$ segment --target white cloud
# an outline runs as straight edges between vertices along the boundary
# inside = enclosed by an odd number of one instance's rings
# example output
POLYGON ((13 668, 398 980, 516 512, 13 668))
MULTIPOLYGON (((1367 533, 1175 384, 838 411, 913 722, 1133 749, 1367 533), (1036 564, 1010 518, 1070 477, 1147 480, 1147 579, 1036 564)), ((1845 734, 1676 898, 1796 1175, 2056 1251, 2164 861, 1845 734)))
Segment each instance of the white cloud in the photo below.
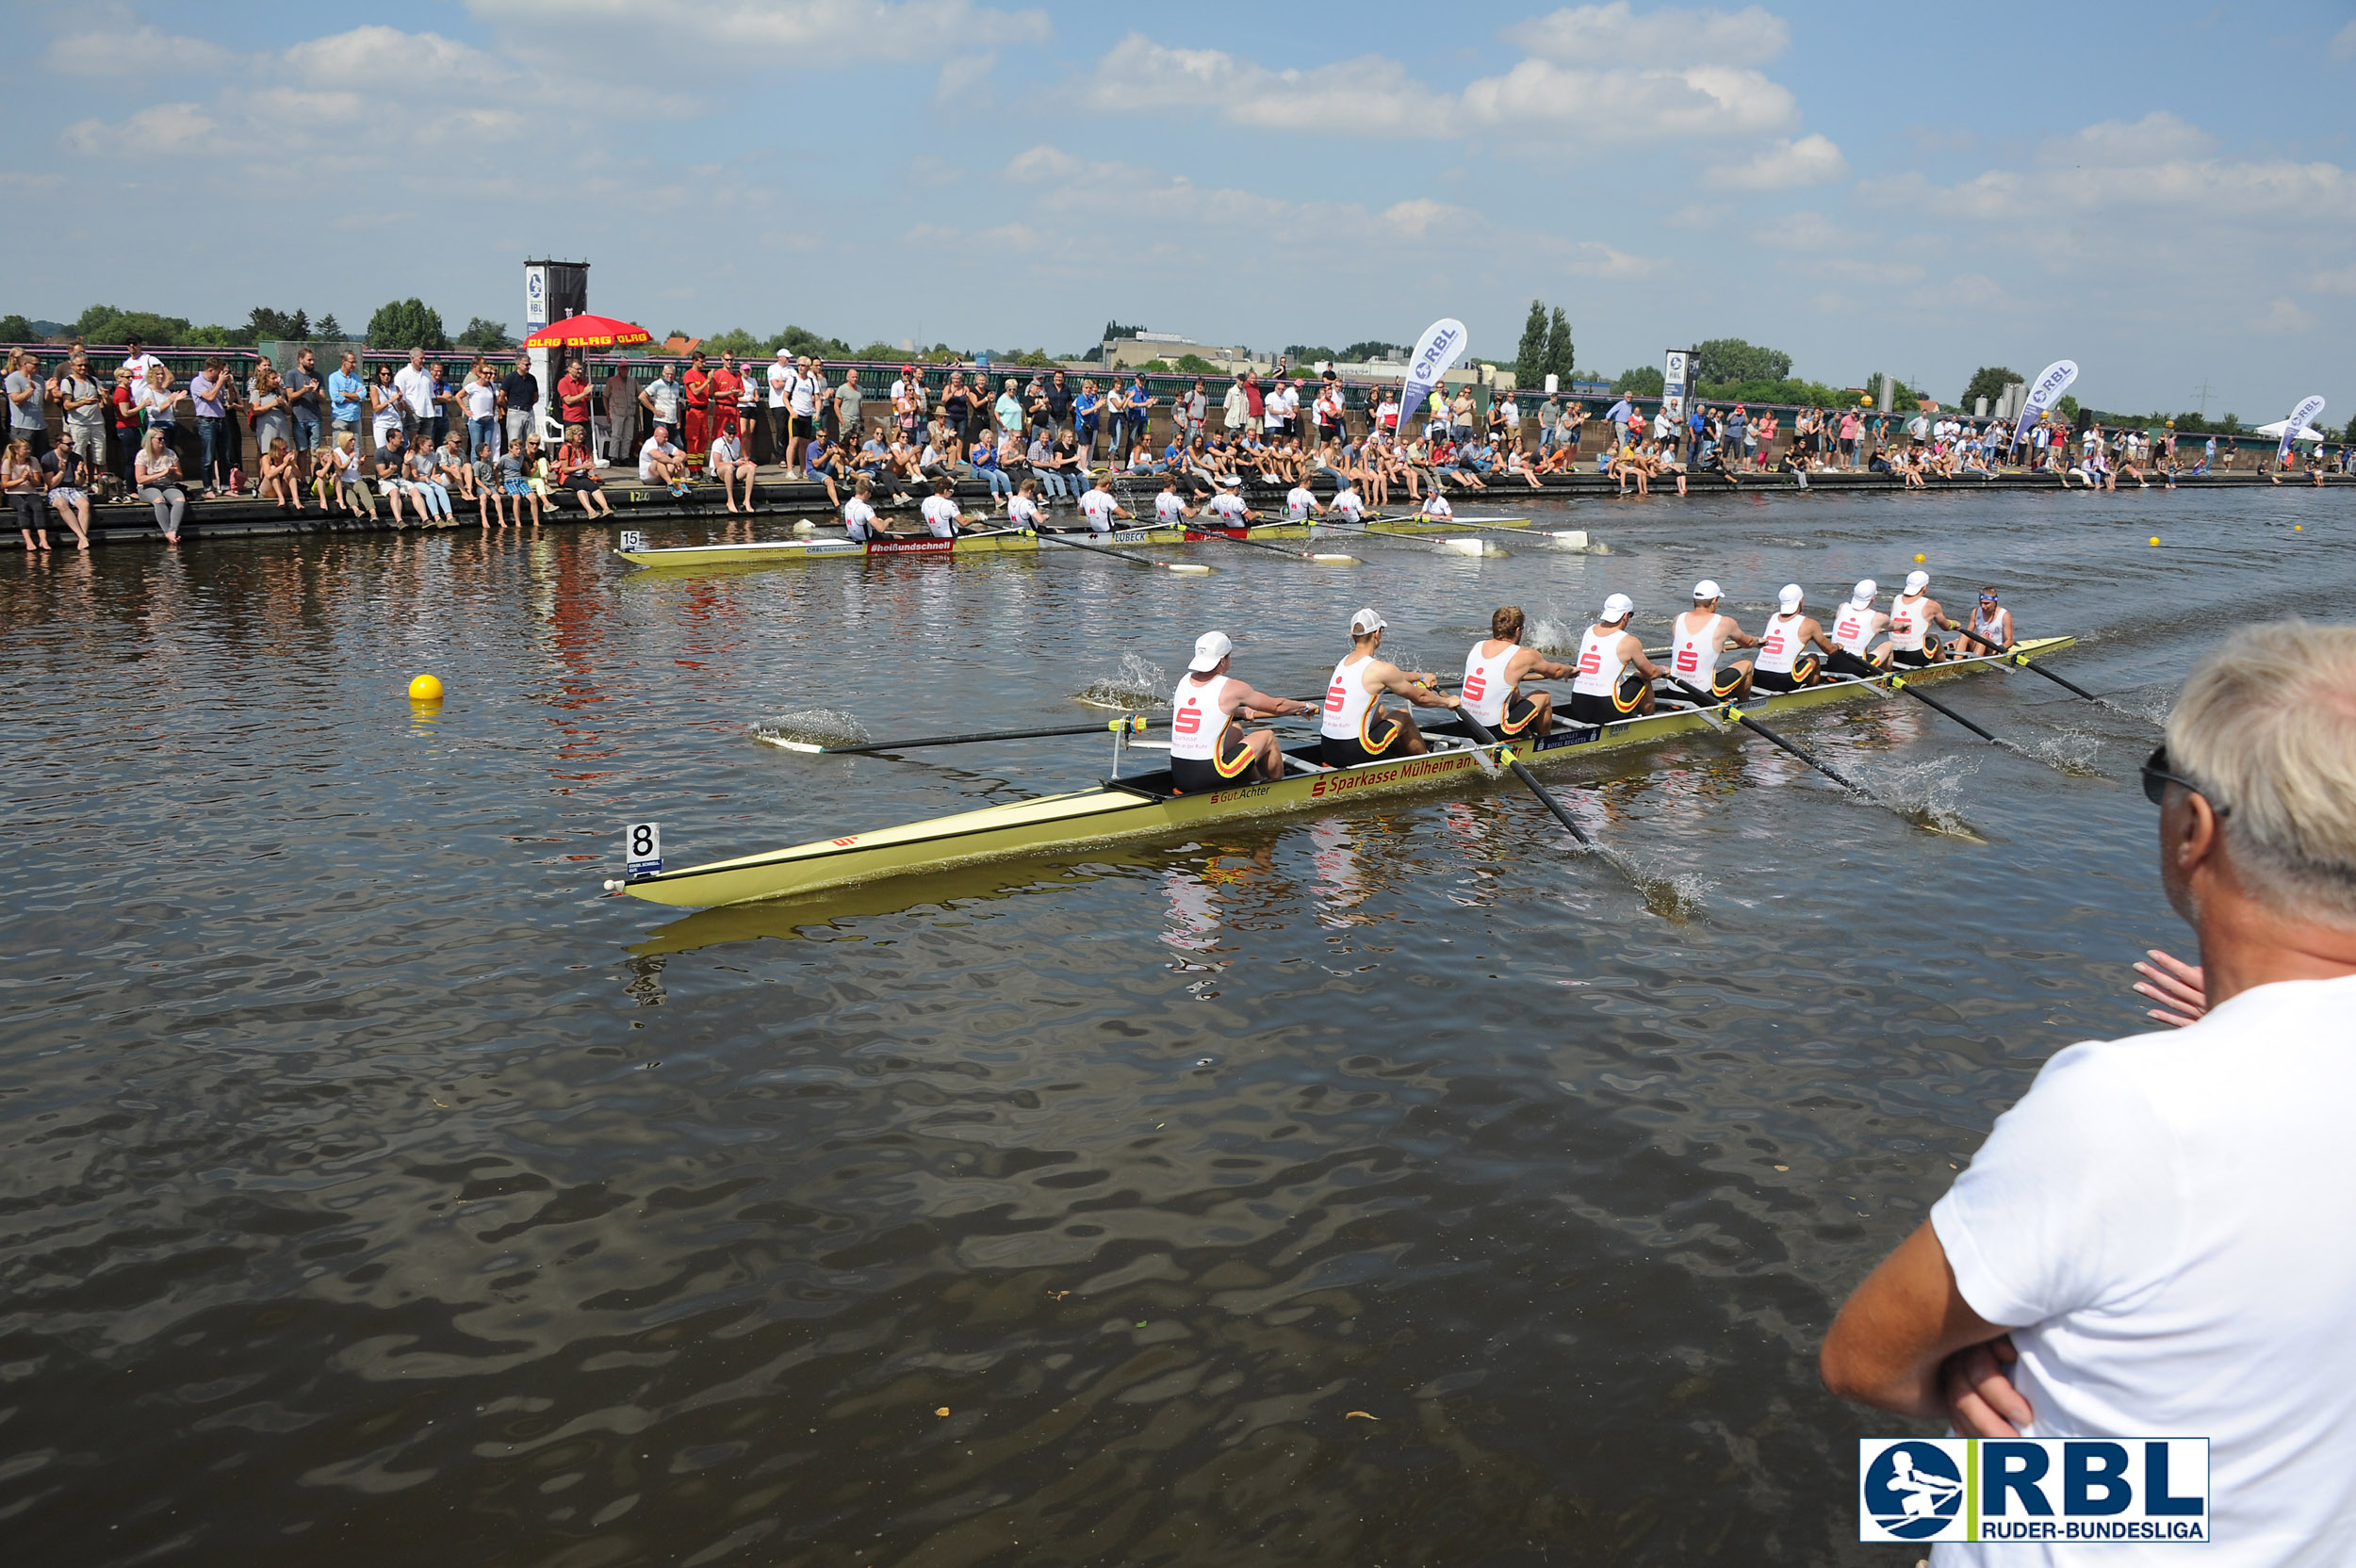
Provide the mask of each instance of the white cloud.
POLYGON ((2301 335, 2313 333, 2317 325, 2315 317, 2287 298, 2276 297, 2265 314, 2250 318, 2248 323, 2250 331, 2272 335, 2301 335))
POLYGON ((996 65, 998 57, 994 50, 976 54, 955 57, 941 65, 935 90, 935 102, 943 104, 950 103, 986 80, 996 65))
POLYGON ((1087 106, 1115 111, 1205 109, 1224 122, 1250 128, 1298 130, 1325 124, 1360 135, 1443 136, 1454 129, 1451 103, 1409 78, 1401 64, 1374 55, 1309 70, 1269 70, 1219 50, 1173 48, 1133 31, 1100 59, 1084 97, 1087 106))
POLYGON ((919 61, 1046 41, 1053 29, 1042 10, 1001 11, 975 6, 969 0, 467 0, 469 10, 502 29, 517 48, 538 55, 611 61, 610 47, 619 41, 646 54, 692 58, 700 69, 811 68, 849 63, 919 61))
POLYGON ((1706 176, 1706 182, 1716 188, 1745 191, 1780 191, 1830 183, 1846 177, 1850 169, 1837 145, 1822 134, 1812 134, 1795 140, 1783 140, 1745 163, 1714 167, 1706 176))
POLYGON ((60 139, 68 151, 89 156, 135 158, 187 151, 210 142, 218 128, 216 121, 198 104, 181 102, 155 105, 139 110, 119 124, 110 124, 96 119, 85 119, 67 126, 60 139))
POLYGON ((1625 0, 1616 0, 1611 5, 1569 8, 1505 28, 1502 36, 1538 57, 1580 67, 1617 63, 1647 67, 1705 64, 1755 65, 1774 59, 1788 47, 1790 35, 1786 22, 1755 5, 1738 12, 1661 8, 1638 16, 1625 0))
POLYGON ((2039 161, 2116 168, 2144 167, 2166 161, 2203 156, 2215 147, 2215 138, 2165 110, 2154 110, 2136 122, 2111 121, 2090 125, 2069 137, 2049 142, 2039 153, 2039 161))
POLYGON ((1530 58, 1500 76, 1473 81, 1463 95, 1465 112, 1472 120, 1490 126, 1575 129, 1582 139, 1650 140, 1738 135, 1782 129, 1798 117, 1792 94, 1756 72, 1711 66, 1679 71, 1585 71, 1530 58))
MULTIPOLYGON (((1646 51, 1648 63, 1617 68, 1590 56, 1575 63, 1532 57, 1498 75, 1474 80, 1460 94, 1438 90, 1418 80, 1398 60, 1372 54, 1312 68, 1270 68, 1220 50, 1172 47, 1133 31, 1101 57, 1083 94, 1087 106, 1132 114, 1141 111, 1195 112, 1244 128, 1296 131, 1325 127, 1343 135, 1439 139, 1512 129, 1575 131, 1580 139, 1640 140, 1746 135, 1787 128, 1799 118, 1793 95, 1755 70, 1723 61, 1723 55, 1758 55, 1765 44, 1756 38, 1738 50, 1701 25, 1677 47, 1646 51)), ((1559 13, 1557 17, 1596 15, 1628 23, 1626 5, 1559 13)), ((1541 153, 1552 144, 1532 139, 1508 143, 1515 152, 1541 153)), ((1745 34, 1759 32, 1745 11, 1725 21, 1745 34)), ((1629 24, 1644 34, 1656 18, 1647 16, 1629 24)))
POLYGON ((2319 270, 2311 275, 2308 286, 2312 291, 2321 293, 2356 293, 2356 267, 2348 267, 2331 270, 2319 270))
MULTIPOLYGON (((1359 203, 1331 198, 1296 199, 1240 189, 1199 186, 1185 178, 1121 162, 1089 160, 1044 143, 1016 155, 1006 167, 1007 178, 1031 190, 1032 206, 1058 220, 1036 226, 1043 240, 1067 250, 1073 264, 1092 277, 1102 267, 1093 237, 1076 233, 1065 215, 1100 213, 1114 201, 1149 234, 1172 243, 1148 242, 1147 251, 1190 279, 1199 272, 1200 244, 1205 233, 1271 234, 1308 238, 1341 236, 1376 241, 1374 247, 1346 246, 1332 258, 1339 267, 1383 271, 1398 257, 1441 256, 1454 271, 1464 258, 1510 253, 1537 269, 1596 277, 1622 277, 1647 270, 1649 262, 1611 246, 1499 225, 1473 209, 1422 197, 1405 198, 1375 213, 1359 203)), ((1295 252, 1254 245, 1237 251, 1235 266, 1291 278, 1295 252)))
POLYGON ((166 34, 149 24, 131 28, 100 30, 65 35, 55 40, 43 57, 48 70, 70 75, 123 79, 223 69, 237 58, 231 52, 203 40, 166 34))
POLYGON ((1875 237, 1840 224, 1819 210, 1804 208, 1777 214, 1754 230, 1753 238, 1758 243, 1781 250, 1815 253, 1865 251, 1875 246, 1875 237))

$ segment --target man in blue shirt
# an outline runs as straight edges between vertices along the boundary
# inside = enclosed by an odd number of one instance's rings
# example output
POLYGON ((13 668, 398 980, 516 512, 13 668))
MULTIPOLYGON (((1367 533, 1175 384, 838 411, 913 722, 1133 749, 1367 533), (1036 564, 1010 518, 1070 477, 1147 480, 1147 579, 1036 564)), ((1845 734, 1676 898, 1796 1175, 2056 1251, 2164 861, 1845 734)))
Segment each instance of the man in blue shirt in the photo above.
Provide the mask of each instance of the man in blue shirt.
POLYGON ((1623 395, 1608 409, 1607 419, 1613 425, 1615 433, 1615 446, 1625 446, 1628 438, 1628 428, 1633 416, 1632 406, 1628 396, 1623 395))
POLYGON ((356 373, 356 353, 347 350, 341 356, 339 368, 327 379, 333 432, 359 434, 367 422, 368 401, 367 384, 356 373))

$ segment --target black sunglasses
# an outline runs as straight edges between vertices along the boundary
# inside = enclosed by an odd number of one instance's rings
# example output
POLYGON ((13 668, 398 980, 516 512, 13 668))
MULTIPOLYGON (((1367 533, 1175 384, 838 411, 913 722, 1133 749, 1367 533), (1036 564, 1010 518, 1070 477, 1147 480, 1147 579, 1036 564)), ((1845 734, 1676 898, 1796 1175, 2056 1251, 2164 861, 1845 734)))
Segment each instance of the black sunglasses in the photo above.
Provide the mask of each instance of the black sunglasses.
POLYGON ((2162 743, 2141 766, 2142 788, 2147 799, 2156 806, 2164 803, 2167 786, 2172 784, 2209 799, 2213 812, 2219 818, 2230 817, 2231 808, 2218 803, 2202 786, 2177 773, 2170 771, 2167 746, 2162 743))

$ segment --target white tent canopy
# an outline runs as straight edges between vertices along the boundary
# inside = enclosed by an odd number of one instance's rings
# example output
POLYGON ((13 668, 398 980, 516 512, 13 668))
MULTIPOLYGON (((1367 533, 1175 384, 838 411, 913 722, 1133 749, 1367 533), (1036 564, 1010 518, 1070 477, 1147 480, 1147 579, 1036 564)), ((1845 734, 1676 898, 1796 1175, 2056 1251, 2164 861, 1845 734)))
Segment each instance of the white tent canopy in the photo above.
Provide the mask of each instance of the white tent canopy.
MULTIPOLYGON (((2286 417, 2256 428, 2252 433, 2280 440, 2289 422, 2286 417)), ((2322 442, 2327 438, 2324 433, 2311 426, 2303 427, 2296 439, 2302 442, 2322 442)))

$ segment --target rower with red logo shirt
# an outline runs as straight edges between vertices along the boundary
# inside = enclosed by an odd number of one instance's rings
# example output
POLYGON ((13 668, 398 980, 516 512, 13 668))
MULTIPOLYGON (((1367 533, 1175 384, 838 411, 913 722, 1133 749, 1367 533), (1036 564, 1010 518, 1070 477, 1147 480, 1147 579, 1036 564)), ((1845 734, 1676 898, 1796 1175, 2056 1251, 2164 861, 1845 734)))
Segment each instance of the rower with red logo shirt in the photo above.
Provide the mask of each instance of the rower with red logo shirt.
POLYGON ((1735 660, 1721 667, 1718 661, 1726 651, 1759 647, 1761 639, 1743 633, 1733 618, 1719 612, 1722 590, 1714 580, 1704 579, 1693 588, 1693 608, 1674 619, 1670 670, 1672 678, 1714 700, 1742 700, 1750 694, 1753 670, 1751 661, 1735 660))
POLYGON ((1412 674, 1376 657, 1386 623, 1372 608, 1359 610, 1350 622, 1352 652, 1337 662, 1329 680, 1321 727, 1321 757, 1329 767, 1346 767, 1391 757, 1426 753, 1428 746, 1410 713, 1388 708, 1380 701, 1384 692, 1399 694, 1414 706, 1453 709, 1461 705, 1458 697, 1434 691, 1432 673, 1412 674))
POLYGON ((1207 792, 1240 784, 1274 781, 1284 776, 1284 759, 1274 731, 1245 728, 1241 719, 1308 715, 1316 711, 1309 704, 1265 695, 1229 674, 1234 644, 1224 632, 1210 631, 1198 638, 1187 673, 1178 683, 1172 697, 1170 780, 1175 793, 1207 792))
POLYGON ((1656 705, 1652 682, 1664 674, 1645 656, 1641 640, 1628 629, 1633 614, 1633 601, 1624 594, 1614 593, 1606 599, 1600 619, 1583 632, 1569 712, 1572 722, 1584 726, 1601 726, 1653 712, 1656 705))
POLYGON ((1778 595, 1778 612, 1765 624, 1752 675, 1753 689, 1762 693, 1792 692, 1815 682, 1824 662, 1808 650, 1811 645, 1828 658, 1834 649, 1816 620, 1805 612, 1803 588, 1797 583, 1784 585, 1778 595))
POLYGON ((1571 679, 1578 674, 1574 667, 1549 661, 1541 653, 1519 644, 1526 619, 1520 608, 1507 605, 1493 612, 1490 637, 1473 645, 1467 656, 1461 691, 1462 710, 1501 737, 1549 734, 1554 717, 1550 694, 1541 691, 1524 694, 1520 683, 1531 679, 1571 679))
POLYGON ((1831 630, 1833 647, 1825 664, 1826 673, 1859 678, 1873 679, 1885 672, 1890 656, 1888 644, 1873 651, 1873 641, 1890 625, 1890 616, 1873 608, 1878 586, 1873 579, 1857 580, 1852 594, 1836 615, 1831 630))

